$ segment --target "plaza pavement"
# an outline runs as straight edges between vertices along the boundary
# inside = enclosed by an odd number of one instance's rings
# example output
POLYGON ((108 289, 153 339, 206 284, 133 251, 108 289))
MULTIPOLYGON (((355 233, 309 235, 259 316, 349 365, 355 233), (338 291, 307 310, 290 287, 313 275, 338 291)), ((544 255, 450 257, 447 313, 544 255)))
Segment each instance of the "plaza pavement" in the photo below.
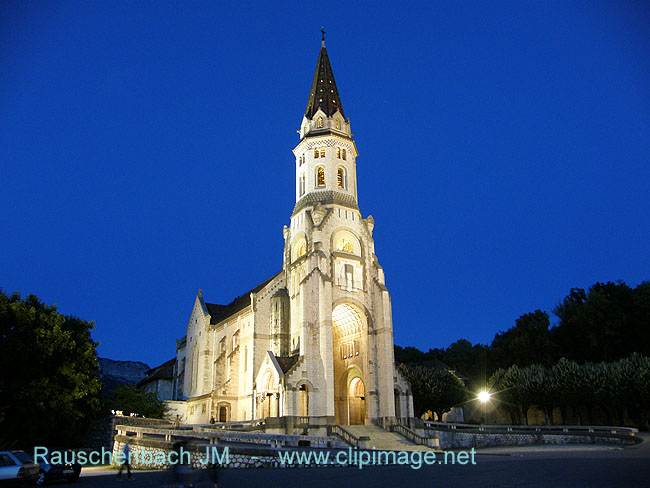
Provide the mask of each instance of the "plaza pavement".
MULTIPOLYGON (((409 487, 523 487, 629 487, 650 485, 650 434, 640 434, 645 442, 636 446, 624 448, 616 448, 609 446, 533 446, 517 448, 493 448, 476 451, 476 465, 440 465, 424 466, 418 470, 405 466, 392 466, 353 468, 283 469, 225 469, 220 471, 219 488, 266 488, 287 486, 317 488, 344 486, 384 488, 409 487)), ((115 469, 106 468, 88 468, 83 470, 81 479, 75 484, 59 484, 55 486, 102 487, 120 487, 131 488, 172 486, 170 472, 134 471, 135 480, 117 482, 115 469)), ((207 481, 197 481, 195 488, 213 486, 207 481)))

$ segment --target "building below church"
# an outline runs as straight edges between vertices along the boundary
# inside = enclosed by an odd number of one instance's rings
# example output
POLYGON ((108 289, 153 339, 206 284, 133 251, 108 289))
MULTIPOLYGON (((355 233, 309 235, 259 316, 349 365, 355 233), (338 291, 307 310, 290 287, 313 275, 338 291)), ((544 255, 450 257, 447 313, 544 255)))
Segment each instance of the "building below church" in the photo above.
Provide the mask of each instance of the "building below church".
POLYGON ((284 227, 283 268, 225 306, 206 302, 200 289, 195 300, 185 336, 177 342, 170 408, 187 423, 223 422, 294 416, 317 418, 326 424, 359 424, 413 417, 412 397, 409 385, 396 370, 394 364, 391 300, 374 247, 372 216, 363 217, 358 206, 356 161, 358 154, 348 120, 345 116, 325 45, 323 40, 306 109, 300 127, 300 140, 293 150, 295 157, 295 205, 288 226, 284 227))

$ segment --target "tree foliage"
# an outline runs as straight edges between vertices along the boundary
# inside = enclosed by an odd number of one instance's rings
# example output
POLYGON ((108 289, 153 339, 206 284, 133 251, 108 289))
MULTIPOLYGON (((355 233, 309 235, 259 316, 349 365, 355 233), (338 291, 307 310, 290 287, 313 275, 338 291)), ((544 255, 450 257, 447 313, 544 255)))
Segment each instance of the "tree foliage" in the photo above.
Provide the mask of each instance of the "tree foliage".
POLYGON ((566 417, 566 408, 570 407, 578 415, 583 411, 590 412, 597 406, 607 413, 607 423, 611 425, 622 425, 624 411, 642 428, 648 428, 648 417, 650 413, 650 358, 635 354, 618 361, 580 364, 563 358, 550 368, 539 365, 530 365, 525 367, 511 366, 510 368, 497 370, 490 379, 492 391, 497 392, 497 398, 513 416, 513 423, 527 423, 527 413, 529 408, 534 405, 544 411, 547 423, 552 422, 551 412, 556 406, 563 410, 563 424, 566 417))
POLYGON ((102 386, 100 382, 96 350, 97 343, 92 340, 90 332, 94 324, 72 316, 65 316, 57 312, 56 307, 44 304, 34 294, 22 299, 18 293, 9 296, 0 291, 0 410, 0 439, 5 444, 22 446, 49 444, 61 445, 74 443, 100 411, 102 404, 102 386))
MULTIPOLYGON (((487 378, 500 369, 506 370, 511 366, 515 365, 521 368, 537 363, 550 368, 562 358, 582 364, 586 363, 610 362, 625 358, 634 353, 650 357, 650 280, 632 288, 622 282, 596 283, 586 291, 575 287, 553 311, 559 321, 552 328, 550 317, 546 311, 538 310, 520 316, 512 327, 496 334, 490 345, 474 344, 465 339, 460 339, 446 348, 431 349, 425 353, 416 348, 395 346, 395 358, 397 362, 420 364, 437 358, 464 376, 471 390, 478 390, 484 386, 487 378)), ((574 398, 571 402, 576 403, 575 395, 567 394, 565 398, 574 398)), ((598 370, 594 370, 590 374, 605 374, 598 370)))
POLYGON ((550 330, 550 321, 548 313, 539 310, 532 313, 524 314, 515 321, 515 326, 496 335, 491 345, 491 352, 494 358, 494 362, 497 367, 507 367, 511 365, 525 366, 531 364, 542 364, 551 365, 556 357, 555 346, 552 341, 550 330))
POLYGON ((460 406, 467 399, 467 391, 462 381, 450 370, 428 368, 421 366, 411 366, 401 363, 398 369, 411 386, 416 415, 420 416, 425 412, 430 410, 436 413, 439 420, 444 414, 456 406, 460 406))
POLYGON ((634 352, 650 356, 650 282, 644 282, 634 289, 621 282, 614 283, 610 282, 604 284, 596 283, 587 290, 574 288, 553 311, 560 321, 552 330, 553 339, 559 350, 560 355, 579 362, 592 361, 611 361, 623 358, 634 352))
POLYGON ((166 411, 165 403, 157 399, 156 394, 151 392, 145 392, 133 385, 120 385, 115 388, 106 399, 106 405, 110 410, 123 412, 124 415, 136 414, 139 416, 151 418, 162 418, 166 411))

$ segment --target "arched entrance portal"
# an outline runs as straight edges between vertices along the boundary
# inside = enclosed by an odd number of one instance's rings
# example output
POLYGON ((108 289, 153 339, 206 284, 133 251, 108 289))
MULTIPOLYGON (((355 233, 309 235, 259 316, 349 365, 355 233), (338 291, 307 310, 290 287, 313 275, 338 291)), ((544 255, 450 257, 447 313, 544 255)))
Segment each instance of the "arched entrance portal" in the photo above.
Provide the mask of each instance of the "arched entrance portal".
POLYGON ((365 378, 367 378, 367 321, 365 313, 358 307, 350 303, 343 303, 336 306, 332 311, 333 333, 333 359, 334 371, 335 419, 337 424, 364 424, 368 416, 366 412, 366 389, 365 378))
POLYGON ((365 424, 365 386, 361 378, 355 376, 350 383, 348 399, 349 409, 349 425, 361 425, 365 424))
POLYGON ((223 405, 219 407, 219 422, 227 422, 227 407, 223 405))

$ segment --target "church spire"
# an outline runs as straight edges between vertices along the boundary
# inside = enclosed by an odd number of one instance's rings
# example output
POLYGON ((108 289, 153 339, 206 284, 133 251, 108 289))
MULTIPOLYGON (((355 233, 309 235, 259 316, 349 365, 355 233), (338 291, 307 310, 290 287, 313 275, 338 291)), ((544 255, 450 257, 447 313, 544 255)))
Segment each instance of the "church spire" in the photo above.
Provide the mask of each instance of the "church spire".
POLYGON ((331 117, 338 109, 344 118, 345 118, 341 102, 335 82, 332 68, 330 63, 325 45, 325 30, 321 28, 322 38, 322 46, 320 51, 316 69, 311 87, 309 99, 305 114, 306 117, 311 120, 316 112, 320 109, 325 113, 327 117, 331 117))

